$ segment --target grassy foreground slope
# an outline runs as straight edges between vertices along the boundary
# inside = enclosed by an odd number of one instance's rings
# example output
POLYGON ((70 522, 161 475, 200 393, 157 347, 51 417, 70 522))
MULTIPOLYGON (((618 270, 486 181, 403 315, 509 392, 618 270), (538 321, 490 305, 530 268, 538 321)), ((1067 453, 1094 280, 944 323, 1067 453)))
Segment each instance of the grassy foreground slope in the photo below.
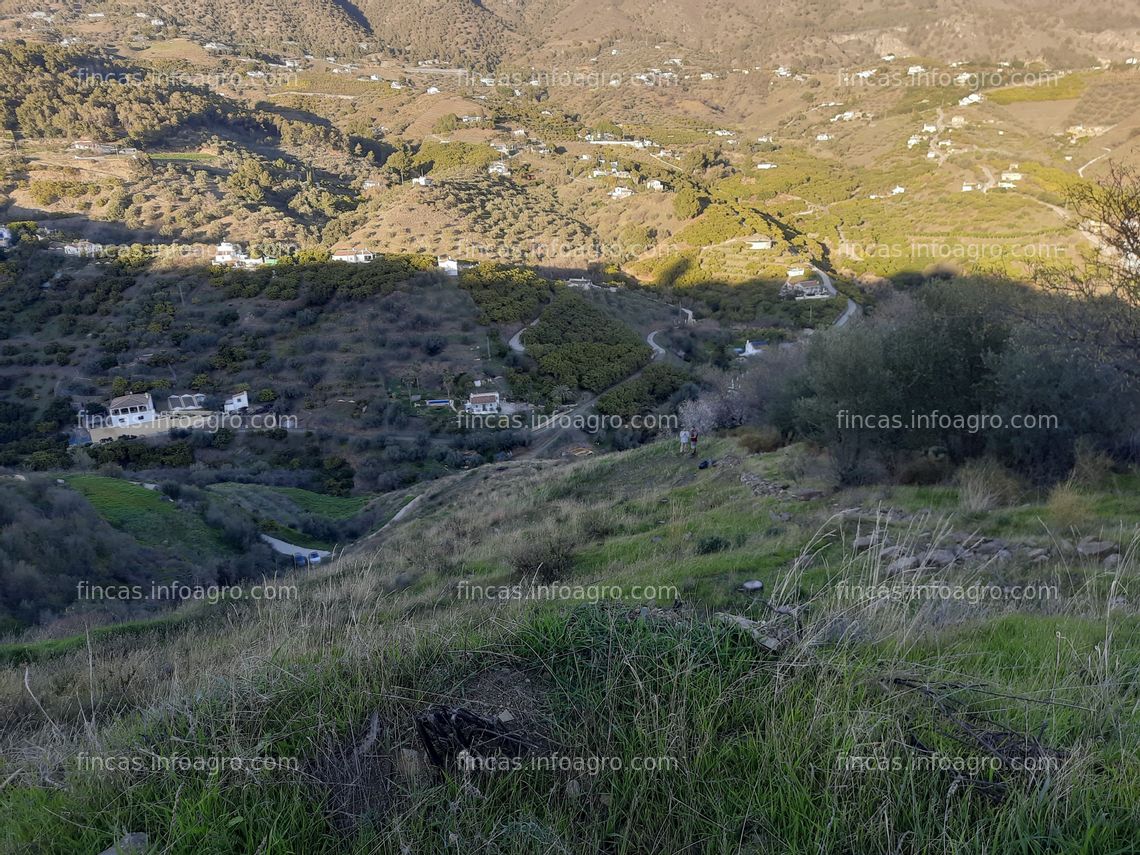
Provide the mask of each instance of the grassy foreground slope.
POLYGON ((160 640, 124 634, 0 673, 0 850, 18 852, 98 852, 129 832, 146 832, 162 852, 439 852, 1127 852, 1140 834, 1140 761, 1136 752, 1140 630, 1134 592, 1140 519, 1135 476, 1107 476, 1097 485, 996 506, 977 487, 879 488, 830 493, 803 448, 750 456, 728 438, 701 449, 718 463, 703 470, 668 443, 572 464, 530 461, 484 468, 436 482, 407 515, 333 565, 297 578, 297 596, 288 600, 227 602, 212 615, 165 627, 160 640), (434 704, 462 705, 492 717, 507 709, 537 755, 565 758, 558 769, 434 770, 425 760, 412 716, 434 704), (1052 594, 1023 599, 896 598, 865 601, 843 596, 853 585, 909 580, 1047 587, 1052 594), (525 578, 625 586, 619 599, 518 601, 494 593, 525 578), (177 770, 155 766, 153 758, 276 758, 286 769, 177 770), (954 551, 963 558, 947 567, 886 573, 900 554, 954 551), (760 595, 738 590, 748 579, 766 582, 760 595), (128 769, 92 758, 132 758, 128 769))

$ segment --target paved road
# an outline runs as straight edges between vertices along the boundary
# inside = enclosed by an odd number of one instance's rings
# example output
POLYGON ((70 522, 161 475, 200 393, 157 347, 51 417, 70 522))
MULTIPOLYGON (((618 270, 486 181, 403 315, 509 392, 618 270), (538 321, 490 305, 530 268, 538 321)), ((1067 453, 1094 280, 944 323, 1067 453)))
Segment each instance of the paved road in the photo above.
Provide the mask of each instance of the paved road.
MULTIPOLYGON (((835 327, 841 327, 846 325, 853 317, 859 313, 860 309, 859 305, 849 297, 844 311, 834 324, 835 327)), ((819 277, 824 287, 833 297, 838 296, 838 292, 834 285, 832 280, 826 272, 812 264, 811 268, 819 277)))
POLYGON ((518 331, 509 341, 509 346, 512 351, 519 353, 525 353, 525 348, 521 341, 521 337, 524 332, 538 323, 539 319, 536 319, 518 331))
POLYGON ((259 537, 269 545, 276 552, 280 554, 292 556, 301 556, 308 559, 312 553, 316 553, 322 560, 326 559, 331 555, 331 551, 316 549, 306 548, 294 545, 262 533, 259 537))
POLYGON ((647 344, 653 349, 653 360, 665 355, 666 350, 655 342, 655 337, 665 330, 655 330, 650 332, 646 339, 647 344))

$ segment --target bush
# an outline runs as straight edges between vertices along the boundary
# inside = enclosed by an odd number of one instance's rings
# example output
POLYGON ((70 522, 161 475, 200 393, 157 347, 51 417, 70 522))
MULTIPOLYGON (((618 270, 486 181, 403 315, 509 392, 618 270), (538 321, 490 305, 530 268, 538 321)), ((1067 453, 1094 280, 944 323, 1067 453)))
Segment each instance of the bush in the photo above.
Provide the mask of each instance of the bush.
POLYGON ((1021 486, 1017 479, 997 461, 987 458, 967 462, 957 472, 955 478, 959 491, 959 503, 963 511, 970 513, 987 511, 994 508, 1013 504, 1018 498, 1021 491, 1021 486))
POLYGON ((750 454, 767 453, 774 452, 783 446, 784 442, 780 431, 768 424, 761 427, 740 429, 737 433, 737 438, 742 447, 750 454))
POLYGON ((558 532, 548 530, 524 541, 515 549, 511 559, 512 568, 519 577, 524 580, 536 579, 545 583, 552 583, 567 577, 573 568, 573 561, 576 551, 576 538, 568 532, 558 532))

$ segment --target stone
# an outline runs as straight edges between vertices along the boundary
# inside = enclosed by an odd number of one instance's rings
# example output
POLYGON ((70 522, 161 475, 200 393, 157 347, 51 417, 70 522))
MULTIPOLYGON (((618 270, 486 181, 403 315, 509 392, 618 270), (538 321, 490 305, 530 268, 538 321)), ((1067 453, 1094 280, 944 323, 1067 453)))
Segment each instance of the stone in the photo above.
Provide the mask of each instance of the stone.
POLYGON ((565 791, 567 798, 576 799, 581 796, 581 784, 576 780, 569 780, 565 787, 565 791))
POLYGON ((891 576, 916 569, 919 565, 919 559, 913 556, 904 556, 894 560, 885 570, 886 575, 891 576))
POLYGON ((957 555, 950 549, 939 548, 930 550, 923 558, 923 563, 935 567, 945 567, 955 562, 957 555))
POLYGON ((870 534, 855 538, 852 545, 855 551, 865 551, 869 549, 877 543, 878 539, 877 534, 870 534))
POLYGON ((1079 555, 1086 558, 1099 558, 1117 551, 1117 547, 1115 543, 1108 541, 1083 540, 1076 546, 1076 550, 1079 555))
POLYGON ((1105 569, 1116 569, 1121 563, 1121 557, 1119 553, 1114 553, 1107 556, 1104 560, 1103 565, 1105 569))
POLYGON ((758 592, 763 591, 764 587, 763 581, 757 580, 749 580, 742 583, 741 588, 746 592, 758 592))
POLYGON ((881 551, 881 555, 884 560, 891 561, 906 554, 906 546, 898 545, 884 547, 881 551))
POLYGON ((127 833, 112 846, 104 851, 101 855, 140 855, 147 850, 149 843, 148 834, 143 832, 127 833))

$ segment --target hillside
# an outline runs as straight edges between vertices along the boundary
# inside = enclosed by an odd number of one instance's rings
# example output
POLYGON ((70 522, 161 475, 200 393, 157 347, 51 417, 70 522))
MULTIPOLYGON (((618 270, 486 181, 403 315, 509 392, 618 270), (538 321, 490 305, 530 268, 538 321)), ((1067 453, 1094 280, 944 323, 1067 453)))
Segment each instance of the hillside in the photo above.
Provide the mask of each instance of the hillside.
POLYGON ((873 488, 833 492, 798 448, 756 456, 726 438, 705 446, 711 469, 676 455, 671 443, 575 464, 514 464, 441 481, 408 517, 328 568, 289 578, 298 594, 270 609, 250 602, 185 607, 170 621, 99 636, 87 648, 2 649, 6 741, 13 747, 47 741, 53 747, 4 762, 4 844, 15 852, 47 837, 53 851, 98 851, 131 830, 178 851, 257 846, 310 852, 432 850, 444 839, 506 852, 595 850, 619 843, 630 851, 675 851, 695 845, 720 851, 888 851, 898 835, 938 840, 943 851, 995 851, 1045 827, 1043 845, 1064 851, 1126 849, 1136 830, 1134 681, 1140 662, 1135 601, 1122 592, 1134 575, 1140 510, 1134 475, 1079 487, 1088 516, 1075 523, 1057 502, 1029 494, 979 512, 963 488, 873 488), (415 722, 441 702, 510 720, 535 755, 567 758, 561 767, 459 772, 451 754, 434 770, 415 722), (177 772, 148 764, 93 774, 90 758, 135 756, 143 743, 155 754, 284 758, 284 771, 177 772), (581 599, 512 599, 511 584, 525 592, 537 577, 580 587, 581 599), (884 583, 901 592, 884 599, 851 599, 851 592, 884 583), (935 580, 965 595, 943 599, 920 586, 935 580), (901 576, 886 568, 911 553, 919 556, 901 576), (752 579, 766 583, 760 594, 740 588, 752 579))

